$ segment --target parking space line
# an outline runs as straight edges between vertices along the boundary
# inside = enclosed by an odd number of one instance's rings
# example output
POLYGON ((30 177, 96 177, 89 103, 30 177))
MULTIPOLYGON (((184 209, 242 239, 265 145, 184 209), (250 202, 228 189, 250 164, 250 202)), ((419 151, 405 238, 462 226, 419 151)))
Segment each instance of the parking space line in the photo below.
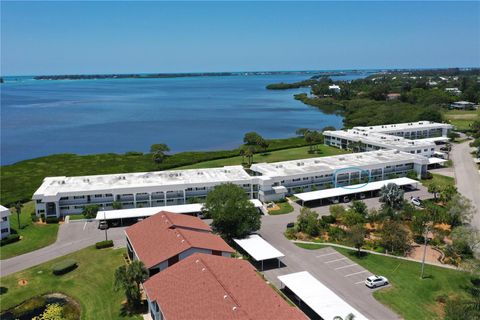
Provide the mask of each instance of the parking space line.
POLYGON ((344 257, 343 258, 339 258, 339 259, 332 260, 325 262, 324 263, 328 264, 326 263, 331 263, 343 260, 347 260, 349 258, 344 257))
POLYGON ((329 253, 315 256, 317 257, 317 258, 330 255, 335 254, 340 254, 337 252, 333 252, 329 253))
POLYGON ((354 283, 357 284, 365 283, 365 281, 360 281, 358 282, 354 283))
POLYGON ((335 268, 335 270, 343 269, 346 268, 354 266, 357 266, 357 264, 355 263, 348 265, 335 268))
POLYGON ((369 272, 368 270, 364 270, 362 271, 353 273, 343 276, 346 277, 352 276, 354 275, 369 272))
POLYGON ((87 222, 85 222, 84 225, 83 229, 84 231, 87 225, 87 222))

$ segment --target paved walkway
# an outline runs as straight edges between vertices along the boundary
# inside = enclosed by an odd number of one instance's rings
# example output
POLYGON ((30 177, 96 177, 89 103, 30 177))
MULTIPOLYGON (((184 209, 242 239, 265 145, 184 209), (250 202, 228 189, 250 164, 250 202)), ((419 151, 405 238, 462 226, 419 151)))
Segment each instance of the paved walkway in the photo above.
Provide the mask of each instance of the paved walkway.
POLYGON ((477 165, 475 164, 472 156, 470 153, 471 149, 469 146, 469 141, 458 144, 452 144, 451 158, 454 164, 454 169, 457 188, 460 193, 471 200, 476 209, 476 213, 473 218, 471 224, 478 229, 480 229, 480 176, 477 165))

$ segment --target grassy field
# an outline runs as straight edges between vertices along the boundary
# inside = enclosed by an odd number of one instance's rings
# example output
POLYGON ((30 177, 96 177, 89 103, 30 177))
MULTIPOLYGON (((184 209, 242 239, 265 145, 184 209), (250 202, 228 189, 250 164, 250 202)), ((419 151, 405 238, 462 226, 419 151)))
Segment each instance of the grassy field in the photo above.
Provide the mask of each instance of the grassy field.
MULTIPOLYGON (((379 290, 374 293, 374 297, 381 302, 389 307, 407 320, 428 319, 438 319, 442 318, 443 306, 435 300, 440 295, 464 295, 462 287, 468 283, 470 278, 469 273, 427 265, 425 267, 425 279, 420 279, 421 264, 416 262, 408 261, 382 256, 369 254, 360 258, 351 250, 340 248, 333 248, 373 273, 386 276, 392 285, 390 289, 379 290)), ((297 244, 305 249, 316 249, 326 247, 319 245, 306 245, 297 244)))
POLYGON ((469 130, 472 123, 476 120, 480 120, 480 109, 476 110, 451 110, 444 112, 444 116, 451 124, 455 126, 457 130, 462 131, 469 130))
MULTIPOLYGON (((343 154, 347 151, 323 145, 318 145, 318 153, 309 153, 309 147, 301 147, 269 152, 265 154, 256 154, 253 159, 254 163, 283 161, 299 159, 343 154)), ((236 157, 202 162, 191 165, 179 167, 180 169, 207 168, 230 165, 242 165, 242 159, 241 155, 236 157)))
POLYGON ((447 185, 451 185, 454 186, 455 184, 455 179, 451 177, 445 176, 438 174, 432 174, 432 179, 425 180, 421 180, 421 182, 424 186, 428 188, 429 185, 433 183, 435 183, 441 186, 447 185))
MULTIPOLYGON (((220 159, 229 162, 225 159, 239 156, 239 149, 232 150, 200 152, 181 152, 169 156, 160 164, 155 164, 152 159, 152 155, 139 153, 115 154, 111 153, 91 155, 59 154, 22 161, 11 165, 1 166, 0 181, 1 186, 0 201, 3 205, 10 205, 18 201, 28 202, 35 191, 41 184, 44 178, 50 176, 73 176, 120 173, 125 172, 142 172, 171 169, 211 160, 220 159)), ((269 151, 306 146, 304 138, 296 137, 294 138, 268 140, 270 144, 269 151)))
POLYGON ((20 218, 21 225, 21 229, 18 229, 18 220, 14 209, 11 210, 12 214, 10 217, 10 226, 18 232, 23 237, 20 241, 0 247, 0 259, 5 259, 39 249, 55 242, 57 237, 59 224, 36 224, 32 222, 30 213, 34 211, 34 201, 24 204, 20 218))
POLYGON ((117 292, 113 291, 114 270, 123 263, 122 255, 126 250, 115 249, 107 249, 97 250, 93 246, 26 270, 1 278, 2 287, 6 288, 7 292, 2 294, 1 311, 6 310, 32 297, 50 292, 62 292, 70 296, 78 302, 81 307, 82 319, 141 319, 141 316, 131 317, 123 314, 122 305, 124 298, 123 292, 117 292), (52 265, 64 259, 74 259, 78 264, 78 268, 62 276, 56 276, 52 274, 52 265), (18 283, 22 278, 28 281, 27 285, 21 287, 18 283))
POLYGON ((272 215, 276 215, 287 214, 293 211, 295 209, 287 202, 280 202, 276 204, 281 208, 277 210, 275 210, 269 211, 269 214, 272 215))

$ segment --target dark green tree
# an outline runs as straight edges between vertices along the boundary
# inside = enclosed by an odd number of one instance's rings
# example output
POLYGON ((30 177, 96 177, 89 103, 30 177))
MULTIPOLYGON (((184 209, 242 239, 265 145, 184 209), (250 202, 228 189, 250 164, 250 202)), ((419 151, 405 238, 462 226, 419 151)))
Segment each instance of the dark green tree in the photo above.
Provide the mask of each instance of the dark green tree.
POLYGON ((150 149, 150 152, 153 153, 153 161, 158 164, 162 163, 165 160, 166 156, 166 152, 170 152, 170 148, 165 144, 153 144, 150 149))
POLYGON ((92 204, 84 207, 83 212, 82 212, 84 216, 88 219, 92 219, 92 218, 96 217, 97 214, 99 209, 98 205, 92 204))
POLYGON ((357 250, 357 255, 360 255, 360 251, 365 242, 365 237, 366 231, 363 225, 361 224, 356 224, 350 228, 350 230, 347 234, 349 240, 358 251, 357 250))
POLYGON ((205 204, 205 209, 213 219, 212 226, 214 230, 218 232, 224 237, 228 239, 237 238, 242 238, 255 231, 260 229, 261 223, 261 219, 260 214, 250 201, 248 196, 244 189, 232 183, 227 183, 215 187, 207 196, 205 204))
POLYGON ((258 142, 263 139, 258 133, 254 132, 249 132, 244 135, 244 139, 243 140, 245 144, 250 145, 258 145, 258 142))
POLYGON ((15 208, 17 216, 18 224, 18 228, 21 229, 21 224, 20 217, 23 205, 21 202, 18 202, 15 204, 15 208))

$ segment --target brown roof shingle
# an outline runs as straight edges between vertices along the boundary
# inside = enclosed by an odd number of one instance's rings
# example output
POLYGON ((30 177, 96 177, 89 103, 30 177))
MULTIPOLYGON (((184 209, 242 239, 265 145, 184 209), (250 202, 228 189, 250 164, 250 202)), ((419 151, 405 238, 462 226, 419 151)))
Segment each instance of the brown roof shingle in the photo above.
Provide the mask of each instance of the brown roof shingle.
POLYGON ((296 308, 290 306, 279 295, 274 292, 256 272, 255 268, 247 261, 217 256, 196 253, 160 273, 155 275, 144 283, 144 287, 150 300, 157 301, 166 320, 179 319, 211 320, 220 319, 260 319, 264 320, 299 319, 306 319, 305 315, 296 308))
POLYGON ((196 217, 167 212, 161 212, 150 217, 127 228, 125 232, 135 252, 140 260, 144 263, 147 268, 151 268, 166 260, 191 248, 197 248, 229 252, 235 251, 220 237, 210 232, 211 230, 209 226, 196 217))

